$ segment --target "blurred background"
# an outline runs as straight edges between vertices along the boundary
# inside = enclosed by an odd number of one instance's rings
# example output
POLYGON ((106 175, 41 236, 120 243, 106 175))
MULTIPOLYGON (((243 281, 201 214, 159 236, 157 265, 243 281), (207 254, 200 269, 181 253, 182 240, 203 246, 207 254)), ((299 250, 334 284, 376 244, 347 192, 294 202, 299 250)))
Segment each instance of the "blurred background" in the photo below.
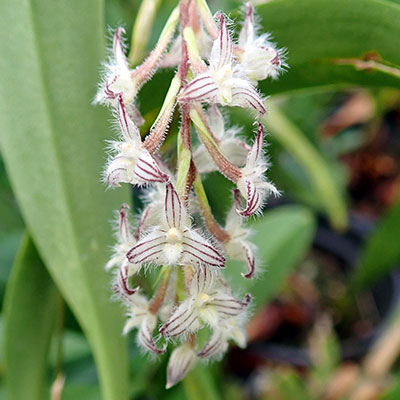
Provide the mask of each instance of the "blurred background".
MULTIPOLYGON (((143 355, 135 345, 134 334, 128 338, 128 362, 118 335, 122 310, 115 304, 102 306, 109 302, 108 277, 102 269, 111 245, 108 222, 121 201, 132 198, 135 210, 141 209, 140 192, 118 194, 105 193, 99 181, 105 138, 110 137, 109 112, 90 106, 104 53, 103 30, 123 25, 129 38, 141 2, 134 0, 108 0, 104 3, 92 0, 83 5, 75 0, 56 7, 47 1, 22 2, 17 12, 9 0, 0 5, 0 26, 17 25, 1 39, 0 153, 0 308, 0 339, 2 346, 0 365, 0 398, 6 398, 6 372, 9 399, 124 399, 126 394, 116 395, 106 365, 122 378, 130 399, 230 399, 275 399, 279 400, 326 399, 400 399, 400 58, 400 5, 394 0, 315 0, 301 1, 281 0, 256 2, 262 30, 271 32, 278 46, 287 48, 288 71, 277 81, 260 83, 260 90, 270 97, 267 103, 268 152, 271 163, 269 176, 284 196, 269 201, 261 218, 251 221, 263 271, 255 281, 244 281, 240 274, 242 264, 229 261, 227 277, 234 287, 254 294, 253 315, 248 325, 249 346, 244 350, 233 347, 222 361, 198 367, 185 382, 168 391, 164 389, 167 356, 156 360, 143 355), (47 145, 53 136, 42 133, 49 125, 54 127, 55 156, 66 186, 58 187, 52 165, 53 155, 47 145), (44 101, 53 115, 47 120, 34 108, 37 94, 34 81, 41 76, 44 101), (93 245, 95 257, 82 263, 81 274, 77 256, 93 245), (69 251, 70 238, 79 236, 76 254, 69 251), (99 245, 90 241, 104 228, 105 234, 99 245), (65 228, 64 212, 77 223, 65 228), (36 60, 42 56, 41 69, 36 75, 36 60), (87 283, 90 296, 82 295, 87 283), (96 307, 96 295, 103 297, 96 307), (104 323, 105 335, 99 334, 104 323)), ((147 122, 140 128, 145 135, 159 110, 174 70, 162 70, 144 87, 139 97, 140 109, 147 122)), ((231 183, 215 172, 205 179, 205 187, 217 219, 222 222, 230 205, 231 183)), ((156 11, 146 52, 151 49, 176 1, 154 0, 156 11)), ((242 127, 242 134, 251 144, 254 130, 246 111, 234 109, 228 114, 232 123, 242 127)), ((213 12, 222 9, 240 22, 239 2, 230 0, 208 1, 213 12)), ((179 119, 177 114, 162 150, 173 160, 179 119)), ((151 285, 151 273, 144 284, 151 285)))

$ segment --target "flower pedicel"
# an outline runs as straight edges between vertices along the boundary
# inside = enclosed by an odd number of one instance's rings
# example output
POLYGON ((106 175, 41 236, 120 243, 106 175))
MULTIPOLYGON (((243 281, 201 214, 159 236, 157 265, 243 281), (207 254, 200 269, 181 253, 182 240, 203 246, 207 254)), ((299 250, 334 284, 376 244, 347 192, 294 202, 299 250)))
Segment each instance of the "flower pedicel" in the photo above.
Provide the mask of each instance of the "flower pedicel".
POLYGON ((243 278, 252 278, 256 272, 255 246, 249 241, 250 233, 245 224, 245 218, 262 212, 262 207, 270 194, 279 195, 278 190, 264 177, 268 164, 263 153, 264 129, 258 118, 266 113, 263 96, 257 89, 257 81, 277 77, 285 65, 281 51, 268 41, 268 34, 258 36, 254 24, 253 7, 246 3, 246 15, 237 44, 227 23, 227 17, 220 13, 213 18, 204 0, 181 0, 170 16, 154 50, 142 64, 132 69, 124 52, 122 27, 117 29, 114 36, 113 49, 95 100, 112 108, 120 131, 119 140, 110 142, 110 156, 104 171, 104 180, 111 188, 129 184, 144 187, 149 199, 134 231, 129 221, 127 204, 121 205, 114 253, 105 268, 115 270, 114 291, 127 307, 127 320, 123 334, 138 328, 137 341, 144 350, 156 354, 163 354, 169 345, 175 347, 170 356, 167 371, 167 388, 177 384, 200 360, 221 358, 231 340, 241 347, 246 345, 246 324, 251 295, 234 295, 223 274, 226 257, 243 261, 247 268, 243 278), (157 68, 174 66, 178 67, 158 116, 143 142, 138 128, 144 121, 135 103, 139 90, 151 77, 157 68), (202 184, 202 174, 217 170, 235 184, 232 207, 223 228, 215 221, 202 184), (238 129, 227 127, 219 107, 236 107, 248 108, 254 115, 258 129, 251 146, 237 137, 238 129), (181 115, 176 172, 172 174, 173 167, 163 161, 158 151, 166 135, 177 104, 181 115), (143 293, 140 287, 131 286, 130 281, 146 267, 159 269, 158 286, 153 294, 143 293), (201 144, 192 149, 191 124, 195 127, 201 144), (200 330, 208 333, 208 340, 200 344, 197 335, 200 330), (193 223, 195 214, 200 214, 204 224, 198 227, 193 223), (174 33, 180 21, 179 33, 171 45, 174 33))

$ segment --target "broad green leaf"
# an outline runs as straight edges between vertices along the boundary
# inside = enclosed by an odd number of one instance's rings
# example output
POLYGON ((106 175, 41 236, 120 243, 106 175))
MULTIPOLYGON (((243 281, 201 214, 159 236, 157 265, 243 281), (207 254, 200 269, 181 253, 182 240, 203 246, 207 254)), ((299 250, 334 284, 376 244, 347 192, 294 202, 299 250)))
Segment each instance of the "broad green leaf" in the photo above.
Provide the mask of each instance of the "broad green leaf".
POLYGON ((257 308, 269 301, 280 291, 286 278, 296 264, 301 261, 312 242, 315 226, 313 215, 305 208, 298 206, 282 206, 282 207, 265 212, 265 216, 251 225, 254 232, 252 242, 257 246, 260 275, 252 279, 245 279, 240 274, 244 267, 242 262, 235 262, 229 261, 226 270, 232 284, 242 292, 246 290, 254 296, 253 302, 257 308))
POLYGON ((100 63, 104 58, 103 3, 99 0, 76 0, 62 1, 40 0, 3 0, 0 4, 0 25, 4 33, 0 38, 0 133, 5 164, 24 219, 42 258, 60 291, 79 321, 92 347, 98 370, 104 398, 122 400, 127 397, 127 360, 126 341, 121 335, 122 318, 119 306, 110 302, 109 278, 103 269, 112 243, 109 224, 112 213, 126 198, 124 190, 106 192, 99 180, 104 160, 104 140, 112 135, 108 127, 108 111, 90 105, 96 90, 100 63))
POLYGON ((362 252, 358 266, 355 270, 353 279, 357 287, 364 287, 382 277, 400 264, 400 248, 399 244, 400 232, 400 203, 387 211, 379 223, 375 231, 370 237, 362 252))
POLYGON ((264 122, 268 129, 273 135, 290 153, 306 171, 314 187, 320 203, 325 209, 333 226, 338 229, 344 229, 347 225, 347 211, 341 188, 337 184, 329 167, 324 159, 316 149, 299 129, 275 106, 270 111, 264 122))
POLYGON ((400 34, 400 5, 396 2, 381 0, 311 0, 275 0, 257 7, 265 31, 272 33, 275 41, 282 47, 286 47, 288 55, 287 60, 290 69, 276 81, 263 81, 260 86, 265 94, 274 94, 299 89, 336 85, 389 86, 400 88, 400 55, 398 41, 400 34), (374 58, 370 64, 363 64, 363 58, 374 58))
POLYGON ((209 371, 206 366, 198 364, 185 378, 183 382, 184 389, 188 400, 220 400, 220 396, 215 386, 215 383, 209 371))
POLYGON ((57 291, 29 236, 25 235, 23 242, 20 248, 7 286, 4 309, 4 341, 3 345, 6 385, 8 400, 30 399, 35 400, 43 399, 46 385, 46 371, 48 363, 48 353, 50 341, 54 328, 56 312, 57 291))

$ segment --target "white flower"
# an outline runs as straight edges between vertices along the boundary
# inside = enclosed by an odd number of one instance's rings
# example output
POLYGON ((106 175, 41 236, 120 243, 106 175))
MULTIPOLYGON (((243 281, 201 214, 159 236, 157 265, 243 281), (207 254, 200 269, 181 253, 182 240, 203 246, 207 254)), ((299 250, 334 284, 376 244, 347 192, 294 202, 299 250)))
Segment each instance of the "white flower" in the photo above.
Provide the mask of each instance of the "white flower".
POLYGON ((182 345, 178 347, 172 352, 168 363, 167 370, 167 380, 166 389, 170 388, 183 379, 189 371, 193 368, 196 363, 197 359, 197 355, 191 343, 186 342, 182 345))
POLYGON ((184 88, 179 97, 179 101, 184 102, 202 102, 214 104, 218 103, 222 105, 235 106, 248 108, 252 108, 262 114, 266 111, 262 99, 260 95, 248 79, 241 74, 240 70, 233 60, 233 47, 224 16, 220 14, 220 30, 218 38, 214 42, 212 48, 207 71, 198 75, 184 88))
POLYGON ((117 107, 119 97, 126 104, 127 111, 131 118, 137 125, 141 125, 144 121, 139 111, 133 103, 136 97, 139 88, 133 77, 132 72, 129 67, 127 59, 125 55, 121 35, 126 31, 121 27, 119 27, 114 34, 113 45, 113 51, 108 64, 105 64, 105 75, 94 100, 97 103, 117 107))
POLYGON ((246 240, 250 235, 250 229, 243 227, 243 217, 236 210, 241 207, 240 196, 239 190, 235 189, 234 192, 234 202, 226 220, 225 230, 229 233, 230 240, 224 243, 224 247, 228 257, 234 260, 241 260, 246 262, 247 268, 246 274, 241 275, 246 278, 251 278, 254 276, 256 268, 256 260, 253 249, 254 245, 246 240))
POLYGON ((167 338, 174 337, 179 335, 191 333, 196 331, 206 324, 216 329, 222 321, 231 317, 241 314, 250 302, 251 297, 248 294, 243 301, 237 300, 230 292, 230 288, 223 282, 217 276, 213 271, 204 267, 199 267, 196 272, 191 281, 189 289, 189 296, 177 308, 166 323, 160 328, 160 333, 167 338))
POLYGON ((261 208, 269 194, 272 193, 276 196, 281 195, 274 185, 266 180, 264 174, 268 167, 266 160, 264 159, 263 148, 263 128, 261 123, 259 123, 257 135, 254 143, 248 155, 245 167, 241 169, 241 176, 237 183, 237 187, 242 195, 247 200, 246 209, 238 211, 241 215, 247 217, 260 211, 261 208))
MULTIPOLYGON (((210 105, 207 117, 210 129, 214 136, 214 139, 219 146, 221 153, 232 163, 238 166, 242 166, 245 164, 247 155, 250 147, 244 142, 240 140, 236 137, 237 133, 237 128, 231 128, 225 131, 224 124, 224 119, 216 105, 210 105)), ((202 144, 193 152, 193 158, 198 172, 203 173, 213 172, 218 170, 218 168, 211 156, 203 144, 202 144)))
POLYGON ((225 263, 225 259, 215 247, 206 239, 191 228, 189 219, 186 210, 172 184, 168 181, 166 188, 165 199, 160 224, 154 228, 151 232, 138 241, 128 253, 127 256, 131 263, 166 265, 203 264, 215 267, 223 267, 225 263))
POLYGON ((253 7, 250 3, 246 3, 246 15, 244 23, 239 36, 238 47, 236 53, 240 62, 240 68, 251 80, 256 81, 263 80, 269 77, 276 78, 282 70, 282 51, 275 48, 273 44, 268 41, 269 34, 264 34, 260 36, 256 36, 254 22, 253 7))
POLYGON ((160 355, 165 352, 166 344, 161 350, 156 344, 153 337, 153 332, 157 323, 157 315, 151 312, 149 308, 149 301, 143 296, 137 293, 133 294, 133 295, 124 297, 124 300, 128 309, 128 319, 123 329, 123 334, 126 334, 134 328, 138 328, 139 330, 137 338, 138 342, 144 349, 160 355))
POLYGON ((246 347, 247 339, 246 335, 245 322, 246 319, 244 314, 243 314, 220 321, 221 322, 213 331, 208 341, 198 355, 201 358, 221 357, 223 353, 225 353, 229 345, 229 340, 233 340, 238 346, 242 348, 246 347))
POLYGON ((154 159, 143 145, 139 130, 126 111, 125 103, 119 97, 118 106, 118 120, 121 131, 122 141, 116 142, 112 142, 112 151, 117 154, 109 161, 105 173, 106 182, 111 186, 118 187, 122 183, 129 183, 139 185, 158 182, 165 182, 169 179, 168 175, 162 172, 154 159))

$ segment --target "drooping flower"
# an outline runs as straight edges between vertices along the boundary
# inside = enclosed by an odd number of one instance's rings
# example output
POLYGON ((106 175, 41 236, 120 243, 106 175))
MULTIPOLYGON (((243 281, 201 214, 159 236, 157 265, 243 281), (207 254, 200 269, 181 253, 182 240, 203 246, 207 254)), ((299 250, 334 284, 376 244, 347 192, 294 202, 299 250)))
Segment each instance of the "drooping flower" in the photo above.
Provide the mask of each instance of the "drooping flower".
POLYGON ((246 319, 244 313, 227 319, 222 320, 220 324, 213 331, 208 341, 198 354, 199 358, 219 358, 225 353, 228 348, 230 339, 232 340, 241 348, 246 347, 246 341, 247 343, 245 324, 246 319))
POLYGON ((192 343, 187 342, 182 345, 174 349, 170 357, 167 368, 167 380, 166 389, 170 388, 183 379, 188 372, 193 368, 197 360, 197 355, 192 343))
POLYGON ((209 66, 205 72, 199 74, 184 88, 179 97, 179 101, 184 102, 201 102, 213 104, 217 103, 223 105, 244 107, 245 108, 253 108, 261 114, 265 113, 265 109, 262 98, 250 81, 241 73, 240 69, 233 59, 233 46, 224 16, 220 14, 220 31, 218 37, 213 44, 209 61, 209 66))
POLYGON ((128 281, 129 277, 138 272, 140 268, 140 265, 130 263, 126 257, 126 254, 131 247, 136 243, 127 215, 127 211, 130 207, 126 204, 123 204, 120 209, 119 216, 119 221, 117 235, 117 243, 114 247, 112 256, 105 266, 106 270, 109 270, 117 266, 115 287, 115 291, 121 295, 131 295, 135 293, 138 288, 132 289, 129 285, 128 281))
POLYGON ((224 247, 228 257, 234 260, 238 260, 245 261, 247 266, 247 272, 242 274, 243 277, 248 278, 252 278, 256 271, 256 260, 253 249, 254 245, 247 240, 250 235, 250 229, 243 226, 243 217, 236 211, 241 208, 240 194, 239 190, 235 189, 234 192, 234 200, 233 205, 227 217, 226 222, 225 229, 231 239, 224 243, 224 247))
POLYGON ((134 293, 132 296, 124 296, 123 298, 128 310, 127 314, 128 318, 123 330, 123 334, 126 334, 130 331, 135 328, 139 329, 137 337, 137 341, 144 349, 157 354, 165 353, 166 345, 160 349, 155 342, 153 336, 153 332, 156 326, 158 318, 156 314, 151 311, 149 302, 146 297, 143 296, 138 293, 134 293))
POLYGON ((119 99, 123 101, 130 117, 137 125, 141 125, 144 121, 134 103, 139 87, 132 74, 132 70, 129 68, 128 61, 125 55, 122 35, 126 31, 120 26, 115 32, 113 40, 113 50, 112 55, 109 60, 109 63, 105 64, 105 75, 95 98, 96 103, 118 107, 119 99))
POLYGON ((283 61, 283 52, 275 47, 269 40, 269 34, 264 34, 257 37, 254 21, 254 13, 252 3, 246 3, 246 15, 242 29, 239 36, 238 45, 234 51, 238 59, 240 68, 252 81, 259 81, 270 77, 274 79, 277 78, 282 69, 285 65, 283 61))
POLYGON ((247 200, 246 208, 238 211, 241 215, 247 217, 260 211, 261 208, 269 194, 272 193, 276 196, 281 195, 274 185, 266 180, 265 173, 268 167, 268 163, 265 160, 262 147, 264 138, 263 126, 259 122, 257 135, 252 147, 248 154, 245 167, 241 169, 241 176, 237 183, 237 187, 242 195, 247 200))
MULTIPOLYGON (((232 163, 238 166, 244 166, 250 147, 244 142, 236 137, 238 131, 235 127, 225 130, 224 125, 224 118, 216 105, 210 105, 208 111, 207 118, 210 129, 214 136, 214 140, 219 146, 221 153, 232 163)), ((193 158, 198 172, 203 173, 213 172, 218 170, 218 168, 205 146, 202 144, 193 152, 193 158)))
POLYGON ((202 264, 215 267, 224 267, 225 259, 209 240, 205 239, 201 235, 191 228, 190 220, 187 214, 186 209, 174 188, 169 181, 166 185, 165 202, 160 225, 156 226, 151 232, 138 241, 128 253, 127 256, 131 263, 166 265, 202 264))
POLYGON ((121 132, 121 137, 122 141, 116 141, 111 143, 112 152, 116 154, 108 163, 105 173, 106 182, 113 187, 118 187, 122 183, 129 183, 139 185, 158 182, 165 182, 169 179, 168 175, 162 172, 154 159, 142 143, 140 133, 137 127, 128 114, 124 103, 121 97, 119 97, 118 106, 118 119, 121 132))
POLYGON ((207 325, 213 328, 217 328, 222 321, 231 317, 241 314, 249 304, 251 298, 248 293, 244 300, 237 300, 230 292, 230 288, 223 282, 218 277, 215 272, 205 267, 199 267, 193 277, 190 284, 188 296, 177 308, 165 324, 161 328, 159 333, 168 338, 195 332, 203 326, 207 325))

